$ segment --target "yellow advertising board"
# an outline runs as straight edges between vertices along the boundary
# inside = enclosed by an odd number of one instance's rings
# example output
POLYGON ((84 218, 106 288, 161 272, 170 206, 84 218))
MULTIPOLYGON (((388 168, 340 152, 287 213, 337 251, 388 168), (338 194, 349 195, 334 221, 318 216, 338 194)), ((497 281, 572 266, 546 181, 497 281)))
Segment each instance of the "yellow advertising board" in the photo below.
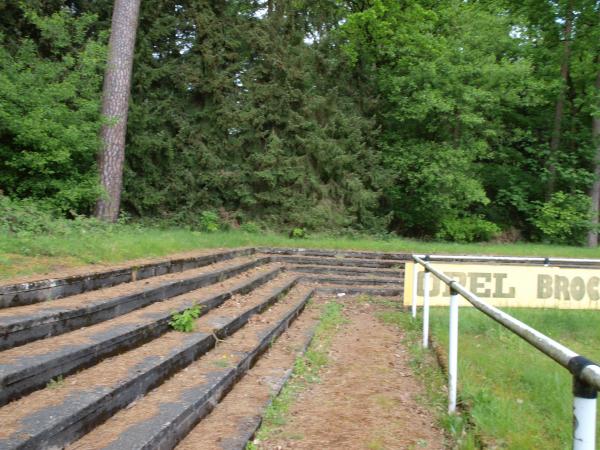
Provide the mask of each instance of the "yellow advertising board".
MULTIPOLYGON (((484 301, 498 307, 523 307, 577 309, 600 309, 600 269, 593 269, 516 265, 445 263, 431 262, 432 266, 457 281, 484 301)), ((448 287, 432 274, 430 278, 430 306, 448 306, 450 294, 448 287)), ((412 302, 414 263, 406 263, 404 301, 409 306, 412 302)), ((423 282, 424 268, 417 264, 417 305, 423 305, 423 282)), ((460 306, 470 306, 468 302, 460 296, 460 306)))

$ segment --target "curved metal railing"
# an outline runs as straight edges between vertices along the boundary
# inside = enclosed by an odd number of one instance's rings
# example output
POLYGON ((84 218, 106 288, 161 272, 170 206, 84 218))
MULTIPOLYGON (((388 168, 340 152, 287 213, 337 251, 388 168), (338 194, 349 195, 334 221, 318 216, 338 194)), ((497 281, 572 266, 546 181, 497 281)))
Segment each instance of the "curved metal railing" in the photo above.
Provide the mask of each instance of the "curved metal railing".
POLYGON ((454 413, 456 409, 458 346, 458 296, 460 295, 477 309, 521 338, 571 372, 573 376, 574 411, 573 450, 595 450, 596 435, 597 393, 600 389, 600 366, 508 314, 482 300, 459 283, 433 267, 424 255, 413 255, 414 262, 413 279, 412 314, 416 318, 416 302, 417 264, 423 266, 425 271, 423 279, 423 346, 428 348, 429 336, 429 284, 431 273, 450 288, 450 316, 448 368, 449 412, 454 413))

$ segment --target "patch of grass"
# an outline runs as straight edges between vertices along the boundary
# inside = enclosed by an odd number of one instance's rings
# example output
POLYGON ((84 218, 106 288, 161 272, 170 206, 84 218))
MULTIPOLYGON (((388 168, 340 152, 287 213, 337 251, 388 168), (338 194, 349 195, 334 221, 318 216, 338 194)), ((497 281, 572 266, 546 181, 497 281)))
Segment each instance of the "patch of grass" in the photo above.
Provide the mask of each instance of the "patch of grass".
MULTIPOLYGON (((299 241, 283 234, 271 232, 250 233, 245 230, 238 230, 207 232, 193 231, 180 228, 155 228, 133 224, 128 225, 120 224, 107 226, 87 227, 66 227, 59 233, 0 233, 0 258, 7 262, 0 265, 0 278, 46 272, 60 268, 92 264, 110 264, 138 258, 159 257, 177 252, 224 247, 265 246, 298 247, 299 241), (22 260, 18 257, 24 257, 36 264, 22 260)), ((523 256, 600 258, 600 248, 589 248, 526 243, 506 244, 483 243, 475 244, 465 244, 421 241, 403 238, 349 237, 324 234, 312 234, 301 241, 304 248, 401 252, 467 254, 489 254, 523 256)))
POLYGON ((46 386, 49 389, 57 389, 63 386, 64 386, 65 382, 63 377, 64 376, 60 375, 55 378, 49 380, 46 386))
MULTIPOLYGON (((255 442, 259 442, 278 434, 278 428, 286 424, 289 410, 297 395, 309 385, 319 381, 319 372, 328 362, 328 353, 332 340, 340 326, 347 322, 342 313, 343 308, 341 304, 331 301, 324 305, 313 339, 305 354, 295 360, 292 376, 278 396, 274 398, 264 415, 262 424, 256 435, 255 442)), ((249 443, 246 450, 251 450, 260 448, 254 443, 249 443)))
POLYGON ((392 410, 397 407, 398 403, 397 401, 388 397, 384 395, 376 395, 374 398, 375 403, 380 407, 385 410, 392 410))
MULTIPOLYGON (((459 386, 461 401, 469 405, 474 424, 485 442, 496 448, 524 449, 541 448, 563 449, 572 447, 572 378, 566 370, 519 338, 473 308, 461 308, 459 327, 459 386)), ((577 352, 593 360, 600 361, 600 311, 506 308, 507 312, 577 352)), ((447 350, 448 310, 444 308, 431 308, 432 333, 443 348, 447 350)), ((600 434, 596 443, 600 449, 600 434)), ((597 424, 600 430, 600 416, 597 424)))
POLYGON ((421 380, 425 389, 425 394, 417 400, 427 406, 434 412, 438 420, 438 424, 444 429, 452 441, 452 448, 457 448, 465 450, 469 450, 477 448, 475 435, 468 425, 469 419, 464 413, 453 415, 447 415, 447 399, 446 380, 432 352, 421 348, 421 335, 422 325, 419 320, 412 320, 410 314, 399 310, 396 305, 396 309, 377 312, 377 318, 384 323, 399 327, 403 332, 403 342, 409 351, 410 355, 410 364, 414 374, 421 380))
POLYGON ((171 320, 170 319, 169 324, 174 330, 182 332, 190 332, 194 331, 195 327, 195 320, 200 316, 201 310, 201 305, 195 305, 189 308, 188 308, 181 312, 173 312, 171 320))
POLYGON ((385 449, 383 437, 377 436, 370 439, 367 445, 367 449, 372 450, 383 450, 385 449))
POLYGON ((230 367, 231 363, 230 362, 227 358, 227 355, 223 355, 223 357, 213 362, 214 365, 220 368, 226 368, 230 367))

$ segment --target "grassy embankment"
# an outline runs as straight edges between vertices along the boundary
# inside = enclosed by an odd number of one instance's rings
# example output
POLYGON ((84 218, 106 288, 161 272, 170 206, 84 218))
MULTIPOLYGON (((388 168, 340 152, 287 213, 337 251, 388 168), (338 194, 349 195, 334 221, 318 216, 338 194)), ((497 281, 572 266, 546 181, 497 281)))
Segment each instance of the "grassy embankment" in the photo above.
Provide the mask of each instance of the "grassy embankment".
MULTIPOLYGON (((469 408, 470 419, 476 427, 463 442, 462 448, 473 448, 475 434, 491 447, 521 450, 537 448, 552 449, 569 449, 572 444, 572 379, 567 371, 520 339, 476 310, 462 307, 460 312, 459 357, 459 397, 469 408)), ((576 351, 596 361, 600 360, 600 311, 547 310, 507 308, 507 312, 576 351)), ((407 330, 417 373, 424 376, 426 383, 432 387, 428 400, 439 408, 441 422, 450 430, 460 425, 460 421, 453 420, 444 414, 446 395, 439 390, 439 371, 431 370, 432 362, 419 347, 420 327, 405 314, 396 318, 398 324, 407 330)), ((432 334, 443 349, 447 351, 448 308, 433 308, 431 312, 432 334)), ((600 446, 600 435, 596 446, 600 446)))
POLYGON ((511 244, 483 243, 479 244, 461 244, 438 242, 427 242, 401 238, 378 239, 373 237, 350 237, 315 234, 305 239, 292 239, 284 235, 271 232, 249 233, 239 230, 223 232, 205 233, 180 229, 145 228, 133 225, 118 225, 113 227, 87 230, 83 228, 56 234, 0 234, 0 278, 44 272, 88 264, 108 264, 136 258, 157 257, 177 252, 206 248, 253 246, 291 246, 295 247, 429 253, 484 254, 600 258, 600 249, 523 243, 511 244))

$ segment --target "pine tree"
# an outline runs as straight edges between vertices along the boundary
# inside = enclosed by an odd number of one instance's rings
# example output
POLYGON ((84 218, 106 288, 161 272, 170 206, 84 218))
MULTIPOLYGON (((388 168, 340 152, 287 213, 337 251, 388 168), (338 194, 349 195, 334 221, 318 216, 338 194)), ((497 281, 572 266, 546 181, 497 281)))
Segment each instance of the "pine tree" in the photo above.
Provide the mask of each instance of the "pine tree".
POLYGON ((99 165, 100 181, 106 195, 99 198, 96 207, 96 216, 102 220, 114 221, 118 218, 121 196, 126 133, 135 43, 140 4, 140 0, 115 0, 113 14, 111 34, 109 44, 109 55, 106 68, 103 92, 102 114, 106 121, 102 128, 101 136, 103 143, 103 149, 99 157, 99 165))

